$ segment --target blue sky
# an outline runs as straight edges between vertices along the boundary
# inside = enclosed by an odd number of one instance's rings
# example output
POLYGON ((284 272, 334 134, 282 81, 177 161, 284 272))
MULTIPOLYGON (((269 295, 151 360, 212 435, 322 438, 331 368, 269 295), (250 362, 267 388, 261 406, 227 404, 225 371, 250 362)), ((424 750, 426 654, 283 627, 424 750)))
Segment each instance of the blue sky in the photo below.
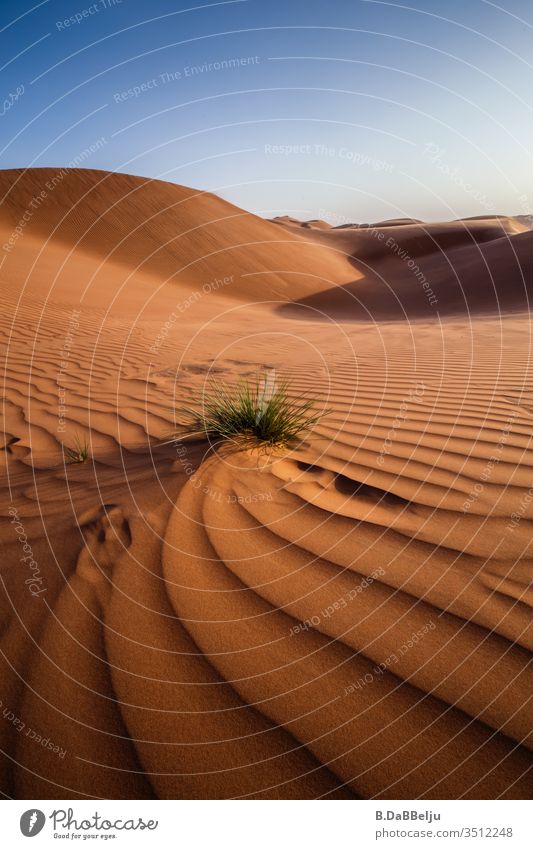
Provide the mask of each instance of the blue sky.
POLYGON ((336 223, 408 216, 431 220, 492 213, 516 214, 533 212, 533 4, 527 0, 501 0, 500 4, 478 0, 412 0, 413 4, 367 0, 243 0, 221 3, 121 0, 44 0, 4 0, 0 5, 2 104, 0 122, 0 167, 64 166, 81 158, 84 166, 157 177, 215 192, 242 207, 263 215, 291 214, 301 218, 322 217, 336 223))

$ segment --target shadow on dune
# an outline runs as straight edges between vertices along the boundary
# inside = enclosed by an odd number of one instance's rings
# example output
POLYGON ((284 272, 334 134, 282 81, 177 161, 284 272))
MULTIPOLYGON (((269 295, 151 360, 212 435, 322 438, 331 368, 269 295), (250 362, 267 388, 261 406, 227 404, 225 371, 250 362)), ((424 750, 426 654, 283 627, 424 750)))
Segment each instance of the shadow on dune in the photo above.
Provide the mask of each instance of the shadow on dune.
MULTIPOLYGON (((348 237, 346 231, 330 240, 330 247, 336 239, 337 250, 349 251, 349 261, 358 271, 358 279, 343 285, 332 285, 322 291, 280 306, 277 313, 289 318, 379 321, 417 320, 448 316, 469 316, 529 311, 529 291, 533 277, 533 232, 505 232, 499 223, 466 229, 461 221, 455 225, 433 226, 429 229, 407 226, 401 228, 403 236, 398 234, 398 228, 390 228, 392 235, 381 229, 376 236, 355 231, 348 237)), ((321 233, 318 237, 324 244, 330 235, 321 233)))

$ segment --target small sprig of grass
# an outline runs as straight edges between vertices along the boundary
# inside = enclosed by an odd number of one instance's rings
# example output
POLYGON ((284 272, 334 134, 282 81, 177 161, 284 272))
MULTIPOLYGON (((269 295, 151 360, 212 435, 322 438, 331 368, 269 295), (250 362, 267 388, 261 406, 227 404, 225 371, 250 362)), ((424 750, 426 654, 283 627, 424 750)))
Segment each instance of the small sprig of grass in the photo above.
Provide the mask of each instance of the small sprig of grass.
POLYGON ((293 400, 289 395, 289 386, 286 379, 275 385, 266 378, 257 377, 254 381, 241 380, 235 385, 226 386, 212 380, 204 392, 201 405, 183 409, 187 429, 183 436, 198 436, 207 438, 211 441, 227 441, 248 447, 277 448, 287 447, 307 433, 315 426, 325 413, 315 411, 316 401, 308 396, 293 400))
POLYGON ((76 433, 74 440, 74 447, 71 448, 64 445, 63 448, 66 460, 68 464, 77 464, 86 462, 89 456, 89 447, 86 436, 82 438, 76 433))

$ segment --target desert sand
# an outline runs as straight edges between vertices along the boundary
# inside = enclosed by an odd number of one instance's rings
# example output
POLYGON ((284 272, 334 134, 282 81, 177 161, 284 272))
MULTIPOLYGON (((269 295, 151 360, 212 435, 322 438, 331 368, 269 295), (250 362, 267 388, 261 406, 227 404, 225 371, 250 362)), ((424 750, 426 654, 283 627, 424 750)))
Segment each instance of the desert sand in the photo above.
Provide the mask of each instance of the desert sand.
POLYGON ((0 789, 9 798, 528 798, 532 789, 531 567, 533 560, 533 381, 529 295, 533 286, 533 234, 524 220, 500 217, 433 224, 399 220, 358 228, 290 220, 265 221, 211 194, 158 181, 101 171, 36 169, 0 172, 0 268, 5 407, 2 490, 0 789), (295 397, 310 391, 326 413, 312 434, 284 453, 214 450, 203 441, 162 445, 180 426, 180 410, 213 377, 230 382, 265 369, 290 379, 295 397), (85 463, 67 464, 63 450, 86 439, 90 455, 85 463))

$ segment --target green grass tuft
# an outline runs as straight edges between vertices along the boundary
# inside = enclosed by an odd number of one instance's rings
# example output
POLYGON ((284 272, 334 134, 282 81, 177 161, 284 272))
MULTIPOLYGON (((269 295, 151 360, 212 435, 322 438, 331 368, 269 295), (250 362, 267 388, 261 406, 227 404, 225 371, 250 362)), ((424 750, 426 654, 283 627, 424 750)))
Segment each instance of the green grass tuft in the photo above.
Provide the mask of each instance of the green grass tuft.
POLYGON ((77 464, 86 462, 89 456, 89 446, 86 437, 81 438, 77 433, 74 440, 74 448, 67 447, 63 445, 64 454, 68 464, 77 464))
POLYGON ((315 412, 316 401, 302 396, 297 401, 290 399, 288 382, 284 380, 277 385, 269 377, 258 377, 253 381, 242 380, 235 385, 225 385, 212 381, 204 392, 200 405, 183 409, 186 431, 183 436, 203 436, 212 441, 225 440, 241 445, 266 447, 287 447, 312 429, 325 413, 315 412))

